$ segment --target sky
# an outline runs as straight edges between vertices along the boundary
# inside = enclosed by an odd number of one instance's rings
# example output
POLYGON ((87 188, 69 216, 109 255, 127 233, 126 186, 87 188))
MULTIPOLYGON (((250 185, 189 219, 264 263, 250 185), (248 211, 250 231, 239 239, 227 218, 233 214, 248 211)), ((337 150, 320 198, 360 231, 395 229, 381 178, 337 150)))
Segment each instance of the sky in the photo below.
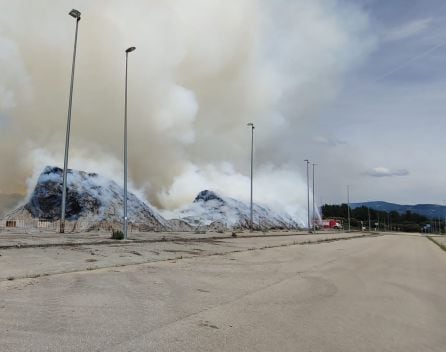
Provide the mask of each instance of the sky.
MULTIPOLYGON (((433 203, 442 204, 445 199, 443 177, 445 170, 443 159, 445 122, 446 75, 442 64, 446 58, 446 3, 439 1, 364 1, 360 3, 370 22, 370 29, 376 39, 375 46, 358 69, 348 72, 344 78, 343 86, 335 102, 322 113, 319 122, 327 131, 320 140, 333 142, 327 144, 326 153, 331 154, 336 148, 352 161, 352 167, 337 171, 337 179, 321 176, 320 183, 330 202, 336 200, 324 186, 340 187, 339 180, 351 185, 351 196, 354 201, 379 200, 404 203, 433 203)), ((322 166, 321 173, 331 172, 322 166)))
POLYGON ((81 11, 73 106, 69 167, 100 173, 122 182, 122 136, 124 72, 124 49, 134 45, 138 49, 129 56, 129 174, 132 189, 160 209, 173 209, 191 202, 197 193, 206 188, 243 200, 249 199, 249 165, 250 131, 246 123, 255 122, 254 200, 283 209, 299 218, 304 218, 306 203, 306 158, 315 164, 315 197, 318 204, 346 202, 346 185, 350 186, 350 201, 380 200, 410 204, 421 203, 442 203, 446 196, 442 185, 445 119, 446 74, 443 69, 446 53, 446 4, 438 0, 386 1, 382 0, 242 0, 235 2, 211 0, 121 0, 25 1, 0 0, 0 163, 0 193, 29 193, 38 175, 45 165, 62 166, 72 49, 74 36, 74 20, 67 14, 73 7, 81 11))

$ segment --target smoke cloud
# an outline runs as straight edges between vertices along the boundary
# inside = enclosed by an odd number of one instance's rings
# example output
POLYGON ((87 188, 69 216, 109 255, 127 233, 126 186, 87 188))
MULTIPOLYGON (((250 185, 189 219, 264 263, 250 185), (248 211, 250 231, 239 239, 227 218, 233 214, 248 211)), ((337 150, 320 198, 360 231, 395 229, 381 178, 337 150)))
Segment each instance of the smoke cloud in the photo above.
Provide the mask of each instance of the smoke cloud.
POLYGON ((327 0, 272 1, 252 0, 223 1, 219 0, 138 0, 16 1, 0 0, 2 11, 0 15, 0 158, 2 165, 0 193, 25 192, 27 179, 30 184, 46 164, 62 166, 71 60, 75 24, 68 11, 76 7, 81 13, 73 105, 69 167, 103 174, 121 182, 122 176, 124 67, 126 47, 136 46, 137 50, 129 55, 129 173, 135 189, 140 189, 151 203, 161 208, 174 208, 192 201, 197 192, 205 188, 214 189, 234 198, 249 199, 249 166, 250 130, 245 123, 255 122, 255 200, 285 209, 297 218, 305 218, 306 182, 295 165, 303 163, 295 157, 296 150, 302 149, 300 138, 308 133, 305 126, 317 117, 322 108, 335 98, 344 74, 360 63, 371 47, 367 17, 358 7, 345 1, 327 0))

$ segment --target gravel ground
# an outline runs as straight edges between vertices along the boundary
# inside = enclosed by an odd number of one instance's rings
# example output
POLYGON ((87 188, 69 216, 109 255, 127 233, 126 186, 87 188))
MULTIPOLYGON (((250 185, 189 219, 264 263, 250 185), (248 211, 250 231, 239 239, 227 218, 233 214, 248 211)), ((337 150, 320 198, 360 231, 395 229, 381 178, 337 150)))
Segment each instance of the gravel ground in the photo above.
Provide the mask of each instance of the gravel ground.
MULTIPOLYGON (((110 237, 110 232, 95 232, 77 233, 73 234, 67 233, 63 234, 52 232, 44 232, 24 234, 9 230, 6 232, 0 232, 0 249, 11 247, 33 247, 68 244, 67 245, 83 244, 116 243, 110 237)), ((232 232, 225 232, 221 233, 209 231, 204 233, 184 232, 129 232, 127 242, 131 243, 138 242, 145 242, 165 240, 186 240, 197 239, 232 238, 232 232)), ((253 232, 246 231, 237 233, 238 237, 284 236, 297 235, 308 235, 308 232, 290 231, 253 232)), ((320 234, 328 234, 336 236, 343 233, 338 231, 334 232, 327 232, 325 231, 320 234)))
POLYGON ((446 236, 442 235, 443 236, 431 236, 432 239, 439 244, 445 247, 446 247, 446 236))

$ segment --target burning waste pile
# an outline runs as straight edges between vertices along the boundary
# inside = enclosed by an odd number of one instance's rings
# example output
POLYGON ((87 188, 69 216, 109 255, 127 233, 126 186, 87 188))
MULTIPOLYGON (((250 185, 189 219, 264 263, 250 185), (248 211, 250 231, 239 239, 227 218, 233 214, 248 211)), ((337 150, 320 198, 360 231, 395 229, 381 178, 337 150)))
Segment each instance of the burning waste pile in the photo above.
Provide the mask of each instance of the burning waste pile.
MULTIPOLYGON (((128 192, 128 213, 130 225, 141 231, 177 231, 247 229, 250 224, 250 206, 238 200, 220 195, 212 191, 204 190, 197 195, 193 203, 171 212, 163 217, 150 203, 140 200, 134 193, 128 192)), ((123 189, 115 182, 98 174, 69 169, 67 179, 67 192, 66 219, 69 225, 67 229, 73 231, 82 231, 119 228, 122 224, 123 204, 123 189)), ((40 175, 35 186, 26 203, 5 216, 3 222, 16 226, 25 222, 54 223, 59 222, 61 211, 62 187, 63 170, 57 167, 47 166, 40 175)), ((298 228, 298 223, 287 214, 281 214, 265 206, 253 204, 253 221, 255 229, 293 229, 298 228)))
MULTIPOLYGON (((117 183, 97 174, 74 170, 68 170, 67 183, 66 220, 70 223, 76 224, 80 230, 86 230, 97 227, 98 224, 104 223, 117 228, 122 221, 123 197, 123 190, 117 183)), ((61 212, 63 172, 60 168, 47 166, 40 175, 34 189, 26 203, 6 216, 7 220, 17 219, 22 220, 38 219, 51 222, 59 221, 61 212)), ((168 222, 151 207, 140 200, 134 194, 128 193, 128 202, 129 216, 135 224, 143 224, 150 230, 161 230, 170 228, 168 222)))
MULTIPOLYGON (((198 194, 193 203, 179 210, 180 218, 190 224, 198 224, 210 227, 220 224, 225 228, 249 228, 250 224, 250 206, 238 200, 227 197, 223 197, 212 191, 204 190, 198 194)), ((297 228, 298 224, 287 214, 281 214, 277 213, 265 206, 261 206, 257 204, 253 204, 253 223, 255 229, 284 229, 297 228)))

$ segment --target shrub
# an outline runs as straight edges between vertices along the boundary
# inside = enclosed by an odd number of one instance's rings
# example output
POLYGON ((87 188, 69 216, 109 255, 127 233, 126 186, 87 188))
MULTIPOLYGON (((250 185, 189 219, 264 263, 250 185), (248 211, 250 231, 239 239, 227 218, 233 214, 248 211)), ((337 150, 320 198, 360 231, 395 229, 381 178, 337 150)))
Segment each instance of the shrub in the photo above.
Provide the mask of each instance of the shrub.
POLYGON ((124 233, 120 230, 112 230, 112 232, 111 239, 118 240, 123 240, 124 238, 124 233))

